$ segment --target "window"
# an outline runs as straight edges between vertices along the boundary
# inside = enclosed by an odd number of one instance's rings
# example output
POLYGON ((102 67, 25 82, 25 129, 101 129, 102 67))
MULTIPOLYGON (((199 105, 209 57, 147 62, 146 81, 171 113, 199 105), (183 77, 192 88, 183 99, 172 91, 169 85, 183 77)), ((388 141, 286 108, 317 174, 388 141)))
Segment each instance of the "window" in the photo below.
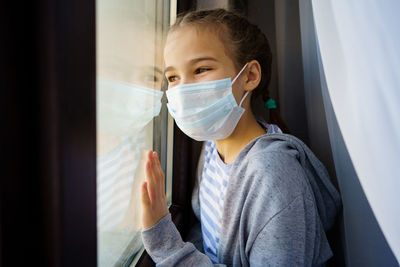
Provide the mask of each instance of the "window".
POLYGON ((96 87, 97 117, 97 215, 98 261, 99 266, 120 266, 130 264, 143 250, 139 231, 141 224, 140 218, 141 184, 145 178, 144 170, 145 152, 150 149, 158 152, 167 180, 167 194, 170 204, 171 194, 172 155, 172 123, 164 104, 165 100, 163 84, 163 45, 171 16, 176 12, 176 4, 171 4, 170 1, 154 0, 129 1, 123 0, 97 0, 96 5, 96 33, 97 83, 96 87))

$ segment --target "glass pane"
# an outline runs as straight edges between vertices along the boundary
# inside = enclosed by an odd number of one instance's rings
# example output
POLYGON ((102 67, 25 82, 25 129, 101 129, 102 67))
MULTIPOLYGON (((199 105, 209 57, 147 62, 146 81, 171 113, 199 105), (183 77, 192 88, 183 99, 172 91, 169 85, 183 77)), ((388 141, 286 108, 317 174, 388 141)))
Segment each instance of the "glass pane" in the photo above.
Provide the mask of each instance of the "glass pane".
POLYGON ((145 180, 144 170, 144 153, 150 149, 156 150, 161 156, 162 165, 166 166, 166 152, 161 150, 166 144, 166 139, 161 138, 168 127, 168 120, 164 108, 160 115, 163 92, 163 72, 162 47, 169 21, 169 1, 151 0, 98 0, 96 13, 97 87, 97 219, 98 241, 98 266, 121 266, 127 263, 134 254, 141 250, 140 223, 140 185, 145 180))

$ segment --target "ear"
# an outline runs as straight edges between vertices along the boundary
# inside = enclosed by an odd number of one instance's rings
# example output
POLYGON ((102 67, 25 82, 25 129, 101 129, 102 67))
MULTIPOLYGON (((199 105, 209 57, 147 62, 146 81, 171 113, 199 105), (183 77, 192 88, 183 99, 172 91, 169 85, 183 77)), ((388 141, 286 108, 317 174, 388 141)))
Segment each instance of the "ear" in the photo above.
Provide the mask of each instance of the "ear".
POLYGON ((244 86, 245 91, 251 91, 255 89, 259 84, 261 80, 261 67, 258 61, 257 60, 253 60, 248 63, 247 69, 244 72, 245 75, 244 80, 245 85, 244 86))

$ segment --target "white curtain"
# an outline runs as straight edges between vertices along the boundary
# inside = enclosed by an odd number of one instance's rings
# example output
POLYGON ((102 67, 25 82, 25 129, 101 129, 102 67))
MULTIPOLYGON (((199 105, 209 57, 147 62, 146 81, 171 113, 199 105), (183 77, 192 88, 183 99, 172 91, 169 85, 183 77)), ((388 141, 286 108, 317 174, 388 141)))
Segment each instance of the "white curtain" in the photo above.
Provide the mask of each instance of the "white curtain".
POLYGON ((312 0, 315 27, 330 98, 346 145, 363 189, 380 226, 396 258, 400 263, 400 14, 400 0, 312 0))

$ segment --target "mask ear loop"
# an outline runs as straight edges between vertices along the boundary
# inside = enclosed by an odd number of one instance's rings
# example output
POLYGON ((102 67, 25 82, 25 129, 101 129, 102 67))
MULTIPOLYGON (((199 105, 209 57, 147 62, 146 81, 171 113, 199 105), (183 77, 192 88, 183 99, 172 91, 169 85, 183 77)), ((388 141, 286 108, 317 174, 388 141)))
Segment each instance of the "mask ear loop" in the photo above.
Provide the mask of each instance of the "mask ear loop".
POLYGON ((236 76, 232 82, 232 86, 234 83, 237 79, 247 66, 248 64, 247 62, 244 66, 236 76))
MULTIPOLYGON (((237 79, 243 71, 244 71, 248 64, 248 62, 247 62, 237 75, 232 82, 232 86, 233 84, 237 79)), ((249 92, 248 90, 240 102, 239 106, 240 108, 242 104, 245 99, 249 93, 249 92)))
POLYGON ((245 99, 249 93, 249 92, 248 90, 240 102, 239 106, 240 108, 242 104, 245 99))

